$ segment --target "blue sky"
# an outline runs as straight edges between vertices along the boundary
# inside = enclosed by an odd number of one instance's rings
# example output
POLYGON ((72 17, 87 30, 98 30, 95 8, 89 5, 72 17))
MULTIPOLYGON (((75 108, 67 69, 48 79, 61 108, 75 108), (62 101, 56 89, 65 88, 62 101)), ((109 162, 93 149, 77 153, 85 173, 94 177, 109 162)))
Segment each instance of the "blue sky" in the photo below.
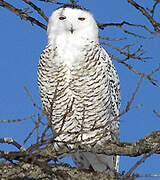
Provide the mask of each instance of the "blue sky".
MULTIPOLYGON (((29 90, 36 103, 40 105, 40 100, 38 92, 37 79, 37 67, 40 54, 47 42, 46 32, 36 25, 32 26, 30 22, 26 22, 7 10, 0 8, 0 51, 1 55, 0 60, 0 80, 1 84, 0 91, 0 119, 2 120, 22 118, 35 113, 37 119, 38 111, 32 104, 24 89, 25 85, 29 90)), ((132 105, 134 107, 139 106, 139 108, 134 108, 125 115, 121 117, 120 134, 121 141, 133 142, 155 130, 160 130, 160 119, 157 118, 152 111, 154 109, 160 113, 160 104, 159 100, 160 94, 160 89, 154 86, 147 80, 143 80, 142 86, 140 88, 132 105)), ((131 23, 142 24, 146 24, 150 29, 151 27, 147 20, 133 7, 126 2, 128 1, 119 1, 115 0, 109 1, 104 0, 98 1, 88 0, 81 3, 93 13, 97 21, 102 23, 121 22, 124 20, 131 23)), ((159 48, 160 44, 160 37, 154 35, 154 39, 140 39, 124 33, 119 29, 114 27, 107 27, 104 31, 100 30, 100 34, 112 38, 127 37, 127 41, 107 41, 115 46, 122 47, 128 43, 138 42, 139 44, 143 44, 143 48, 147 51, 145 55, 147 57, 152 56, 153 59, 142 62, 131 59, 128 63, 141 72, 149 73, 160 64, 159 48)), ((12 137, 22 145, 25 138, 34 126, 33 120, 24 120, 26 121, 15 123, 0 123, 0 137, 12 137)), ((118 72, 120 78, 121 86, 122 106, 122 111, 134 90, 139 78, 136 74, 132 72, 122 65, 113 60, 118 72)), ((142 165, 137 168, 135 172, 140 174, 151 173, 160 174, 160 168, 159 166, 160 156, 154 155, 147 159, 142 165)), ((140 157, 136 158, 121 157, 120 166, 120 172, 129 170, 140 157)), ((35 2, 43 9, 48 17, 57 6, 36 1, 35 2)), ((139 29, 129 27, 128 30, 130 30, 145 36, 152 36, 148 33, 139 29)), ((104 46, 107 51, 120 58, 124 56, 118 54, 116 51, 106 46, 104 46)), ((13 3, 18 7, 27 7, 25 4, 18 0, 13 3)), ((16 150, 10 145, 0 145, 2 147, 6 150, 16 150)), ((150 7, 152 1, 144 0, 143 3, 146 7, 150 7)), ((160 73, 156 73, 153 78, 160 79, 160 73)), ((35 139, 33 136, 27 144, 34 143, 35 139)), ((42 21, 41 17, 35 14, 35 17, 42 21)), ((8 0, 9 3, 13 2, 8 0)))

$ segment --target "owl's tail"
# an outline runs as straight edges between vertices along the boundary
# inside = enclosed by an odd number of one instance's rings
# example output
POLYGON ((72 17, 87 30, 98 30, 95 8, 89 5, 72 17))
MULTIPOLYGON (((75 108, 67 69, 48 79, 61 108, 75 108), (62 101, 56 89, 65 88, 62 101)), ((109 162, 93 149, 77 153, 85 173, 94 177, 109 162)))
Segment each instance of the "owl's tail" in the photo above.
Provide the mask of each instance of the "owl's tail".
POLYGON ((118 167, 119 157, 117 156, 110 156, 103 154, 96 154, 89 152, 77 152, 72 155, 72 157, 73 161, 78 168, 89 169, 91 169, 95 171, 102 172, 112 172, 114 173, 118 171, 118 167))

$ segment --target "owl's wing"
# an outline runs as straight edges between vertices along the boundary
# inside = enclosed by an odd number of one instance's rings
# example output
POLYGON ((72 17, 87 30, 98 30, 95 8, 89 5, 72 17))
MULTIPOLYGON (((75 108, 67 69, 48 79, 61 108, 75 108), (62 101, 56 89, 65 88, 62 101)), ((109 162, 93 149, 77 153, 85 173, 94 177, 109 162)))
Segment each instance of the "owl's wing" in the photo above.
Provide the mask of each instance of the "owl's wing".
POLYGON ((112 123, 112 135, 113 140, 119 140, 119 117, 121 100, 120 93, 120 83, 118 75, 114 65, 112 62, 112 61, 107 52, 102 48, 101 55, 101 59, 104 61, 106 69, 107 76, 109 80, 110 94, 111 100, 110 105, 111 103, 111 109, 113 122, 112 123))
POLYGON ((120 83, 119 78, 116 71, 115 66, 113 64, 111 59, 106 51, 102 48, 100 59, 101 58, 105 64, 107 76, 109 79, 110 90, 111 100, 112 106, 113 116, 115 116, 115 117, 119 115, 120 105, 121 100, 120 93, 120 83))
POLYGON ((46 114, 49 113, 50 107, 52 103, 52 101, 56 87, 56 83, 52 81, 52 84, 51 81, 54 72, 56 72, 55 68, 52 68, 52 72, 51 69, 52 65, 52 61, 55 55, 55 48, 53 48, 49 43, 42 52, 39 60, 38 69, 38 74, 37 72, 38 77, 38 81, 39 91, 41 99, 42 104, 43 106, 43 110, 46 114), (50 92, 52 89, 52 93, 50 92))
MULTIPOLYGON (((111 106, 113 118, 114 120, 112 124, 112 136, 113 140, 119 140, 119 117, 121 100, 120 91, 120 83, 118 75, 115 67, 111 59, 106 51, 102 48, 101 55, 101 59, 103 59, 103 60, 106 65, 106 70, 109 80, 110 91, 111 101, 111 106)), ((115 170, 118 171, 119 161, 119 156, 112 156, 100 155, 101 157, 102 158, 107 160, 108 156, 110 159, 110 167, 115 170)))

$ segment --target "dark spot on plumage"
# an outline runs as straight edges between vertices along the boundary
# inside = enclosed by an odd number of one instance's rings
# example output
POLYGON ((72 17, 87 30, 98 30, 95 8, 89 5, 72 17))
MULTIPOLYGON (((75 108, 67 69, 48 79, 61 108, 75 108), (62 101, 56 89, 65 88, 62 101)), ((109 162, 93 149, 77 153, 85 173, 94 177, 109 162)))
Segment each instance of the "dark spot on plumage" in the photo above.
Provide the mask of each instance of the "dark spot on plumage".
POLYGON ((99 65, 102 63, 99 61, 98 64, 99 65))
POLYGON ((116 82, 114 80, 110 80, 110 82, 114 84, 116 82))
POLYGON ((90 165, 89 168, 89 170, 94 171, 93 167, 90 165))
POLYGON ((83 156, 80 156, 80 159, 83 160, 84 160, 83 156))

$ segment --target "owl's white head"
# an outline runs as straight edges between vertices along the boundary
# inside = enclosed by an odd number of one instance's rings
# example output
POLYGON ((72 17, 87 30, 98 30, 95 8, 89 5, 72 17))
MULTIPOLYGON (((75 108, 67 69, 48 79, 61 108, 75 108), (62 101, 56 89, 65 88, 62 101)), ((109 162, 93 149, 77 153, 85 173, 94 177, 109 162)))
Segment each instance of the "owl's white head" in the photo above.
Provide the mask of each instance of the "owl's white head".
POLYGON ((89 11, 77 8, 67 7, 62 7, 54 11, 49 19, 48 28, 47 27, 48 38, 49 42, 54 42, 58 36, 65 36, 76 37, 77 39, 81 39, 81 38, 93 41, 98 42, 98 28, 96 22, 93 17, 93 16, 89 11))

